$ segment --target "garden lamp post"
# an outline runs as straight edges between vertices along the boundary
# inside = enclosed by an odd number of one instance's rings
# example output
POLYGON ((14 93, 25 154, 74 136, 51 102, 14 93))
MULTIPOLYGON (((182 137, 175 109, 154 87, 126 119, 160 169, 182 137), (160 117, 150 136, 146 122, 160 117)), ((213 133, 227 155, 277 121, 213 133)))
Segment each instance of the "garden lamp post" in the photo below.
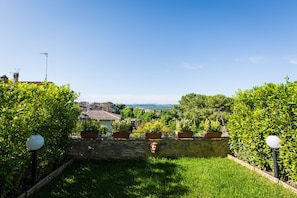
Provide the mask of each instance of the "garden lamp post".
POLYGON ((32 152, 32 185, 35 185, 36 181, 37 165, 37 150, 39 150, 44 144, 44 138, 40 135, 33 135, 29 138, 27 139, 26 146, 29 151, 32 152))
POLYGON ((267 137, 266 140, 265 139, 267 145, 272 149, 272 153, 274 166, 274 177, 279 178, 278 168, 277 159, 276 148, 277 150, 280 146, 280 141, 282 141, 278 137, 274 135, 271 135, 267 137))

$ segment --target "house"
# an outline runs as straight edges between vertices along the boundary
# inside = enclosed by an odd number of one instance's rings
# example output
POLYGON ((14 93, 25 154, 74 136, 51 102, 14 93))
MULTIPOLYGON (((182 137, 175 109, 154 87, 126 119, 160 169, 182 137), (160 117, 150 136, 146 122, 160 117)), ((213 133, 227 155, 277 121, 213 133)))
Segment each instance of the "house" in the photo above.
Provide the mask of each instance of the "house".
POLYGON ((8 83, 8 77, 5 75, 4 75, 0 77, 0 82, 8 83))
MULTIPOLYGON (((46 83, 44 82, 52 84, 54 82, 40 81, 19 81, 19 73, 17 72, 18 73, 13 73, 13 77, 12 82, 15 83, 19 83, 17 82, 22 83, 34 84, 39 85, 46 83)), ((2 81, 6 83, 8 83, 9 78, 5 75, 4 75, 0 77, 0 82, 2 81)))
POLYGON ((102 110, 113 113, 118 114, 120 113, 120 109, 114 104, 110 102, 101 103, 95 102, 91 103, 82 101, 83 102, 76 102, 76 104, 78 104, 82 110, 82 111, 93 110, 102 110))
POLYGON ((89 119, 100 120, 100 124, 107 126, 109 131, 111 131, 111 122, 118 119, 120 119, 123 117, 119 114, 117 114, 105 111, 106 110, 86 110, 88 111, 83 111, 80 116, 80 120, 87 119, 89 119))

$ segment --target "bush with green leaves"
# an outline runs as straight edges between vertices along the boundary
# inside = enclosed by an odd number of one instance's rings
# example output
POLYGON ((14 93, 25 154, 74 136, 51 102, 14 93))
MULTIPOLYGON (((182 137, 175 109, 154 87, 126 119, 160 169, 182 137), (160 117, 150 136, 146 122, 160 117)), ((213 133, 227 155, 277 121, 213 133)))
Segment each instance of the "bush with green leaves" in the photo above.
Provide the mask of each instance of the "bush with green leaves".
POLYGON ((176 131, 179 132, 192 132, 193 124, 192 120, 183 118, 184 119, 178 120, 176 122, 176 131))
POLYGON ((220 132, 222 128, 222 127, 221 123, 217 120, 213 120, 205 119, 204 121, 200 123, 200 126, 204 131, 209 132, 220 132))
POLYGON ((165 126, 161 121, 157 120, 154 120, 150 122, 146 122, 143 127, 144 132, 148 132, 153 133, 158 132, 162 132, 163 127, 165 126))
POLYGON ((7 83, 0 82, 0 151, 1 155, 0 164, 0 193, 1 197, 5 197, 11 194, 17 194, 21 192, 25 182, 30 179, 31 175, 30 163, 31 157, 31 153, 26 150, 26 141, 32 134, 39 134, 43 136, 46 144, 38 151, 38 178, 48 173, 67 156, 67 149, 70 142, 69 135, 76 125, 80 113, 80 109, 73 101, 79 96, 72 91, 68 85, 62 86, 57 86, 52 83, 33 84, 25 83, 12 83, 11 81, 7 83))
POLYGON ((144 133, 149 133, 162 132, 163 135, 167 137, 170 136, 174 136, 174 130, 169 127, 165 124, 159 120, 154 120, 150 122, 146 122, 139 125, 136 130, 133 130, 132 137, 144 137, 144 133))
POLYGON ((103 125, 101 125, 99 130, 101 134, 106 135, 108 133, 109 129, 107 126, 103 125))
POLYGON ((285 180, 292 180, 297 181, 297 152, 296 154, 297 146, 297 82, 290 82, 287 78, 285 84, 275 84, 271 83, 248 90, 242 91, 238 91, 234 99, 233 113, 229 118, 229 122, 227 126, 230 137, 230 147, 234 155, 264 170, 273 170, 273 161, 271 155, 271 149, 266 145, 265 140, 269 135, 277 135, 281 140, 281 146, 278 151, 278 161, 281 178, 285 180))
POLYGON ((101 124, 100 121, 89 119, 85 119, 81 120, 81 121, 77 123, 76 127, 76 131, 78 132, 85 131, 100 131, 101 124))
POLYGON ((132 128, 131 121, 130 119, 126 119, 122 120, 118 119, 119 120, 115 120, 111 122, 112 131, 115 132, 131 132, 131 126, 132 128))

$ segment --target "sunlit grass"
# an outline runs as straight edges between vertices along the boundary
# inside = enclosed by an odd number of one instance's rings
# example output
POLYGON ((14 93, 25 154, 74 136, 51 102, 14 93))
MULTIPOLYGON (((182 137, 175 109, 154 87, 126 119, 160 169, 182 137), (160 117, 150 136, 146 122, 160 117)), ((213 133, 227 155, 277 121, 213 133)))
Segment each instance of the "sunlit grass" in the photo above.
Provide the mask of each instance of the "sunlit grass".
POLYGON ((167 197, 178 197, 209 198, 213 197, 230 198, 245 198, 249 197, 270 198, 292 198, 297 197, 295 194, 279 185, 271 182, 246 168, 226 158, 182 158, 176 159, 154 158, 150 158, 146 160, 127 160, 105 161, 77 161, 49 184, 44 187, 32 197, 109 197, 118 198, 127 197, 131 198, 148 197, 152 198, 167 197))

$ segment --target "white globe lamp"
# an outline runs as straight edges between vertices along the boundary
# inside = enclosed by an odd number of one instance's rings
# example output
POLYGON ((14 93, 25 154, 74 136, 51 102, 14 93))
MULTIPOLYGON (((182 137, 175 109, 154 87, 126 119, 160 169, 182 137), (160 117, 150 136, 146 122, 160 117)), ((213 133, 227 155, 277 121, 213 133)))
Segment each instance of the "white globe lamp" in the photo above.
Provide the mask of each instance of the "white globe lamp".
POLYGON ((30 151, 39 150, 44 144, 44 138, 40 135, 32 135, 31 137, 27 139, 26 145, 28 150, 30 151))
POLYGON ((281 139, 278 137, 274 135, 271 135, 267 137, 265 141, 266 141, 266 143, 272 150, 272 154, 274 166, 274 177, 279 178, 277 159, 276 148, 277 150, 280 146, 281 139))
POLYGON ((266 140, 266 144, 271 148, 276 149, 280 147, 280 142, 281 142, 280 138, 274 135, 271 135, 267 137, 266 140))

